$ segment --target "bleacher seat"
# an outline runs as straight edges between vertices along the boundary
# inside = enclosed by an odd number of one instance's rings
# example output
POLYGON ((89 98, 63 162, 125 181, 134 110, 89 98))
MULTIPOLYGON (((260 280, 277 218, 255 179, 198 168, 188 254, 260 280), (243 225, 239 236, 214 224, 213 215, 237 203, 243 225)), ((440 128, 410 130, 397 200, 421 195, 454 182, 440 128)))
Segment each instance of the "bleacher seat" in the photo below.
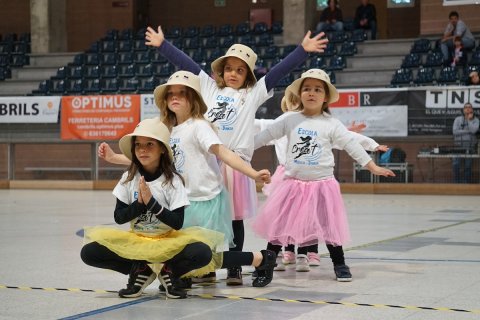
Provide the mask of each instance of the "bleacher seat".
POLYGON ((438 84, 446 85, 451 84, 457 84, 461 81, 460 80, 458 76, 458 72, 456 68, 450 66, 446 66, 441 69, 437 81, 438 84))
POLYGON ((230 24, 224 24, 220 26, 217 32, 217 35, 222 37, 225 36, 233 35, 233 26, 230 24))
POLYGON ((71 66, 69 69, 70 72, 69 73, 68 78, 73 79, 79 79, 83 77, 84 73, 83 69, 83 65, 80 65, 76 66, 71 66))
POLYGON ((133 31, 132 29, 124 29, 118 33, 118 39, 119 41, 126 40, 132 40, 134 36, 133 31))
POLYGON ((199 37, 191 37, 193 38, 186 39, 186 40, 184 43, 184 49, 197 49, 201 46, 201 42, 199 37))
POLYGON ((52 87, 52 81, 50 80, 44 80, 39 83, 38 89, 32 91, 32 94, 35 95, 49 95, 52 87))
POLYGON ((183 34, 183 37, 187 38, 191 38, 199 36, 199 28, 196 26, 188 26, 183 34))
POLYGON ((214 36, 210 36, 205 39, 205 42, 204 47, 207 48, 217 48, 219 45, 219 41, 218 37, 214 36))
POLYGON ((68 84, 68 80, 62 79, 60 80, 52 80, 52 87, 50 91, 52 94, 63 95, 67 92, 68 84))
POLYGON ((50 78, 52 79, 65 79, 69 76, 70 72, 69 68, 68 66, 64 66, 59 68, 58 68, 56 73, 55 75, 50 78))
POLYGON ((23 55, 29 53, 30 51, 30 47, 28 43, 22 42, 16 42, 18 43, 13 43, 11 53, 15 54, 19 54, 23 55))
POLYGON ((272 23, 270 31, 273 34, 282 34, 283 32, 283 26, 281 22, 277 21, 276 21, 272 23))
POLYGON ((357 53, 357 48, 355 42, 351 41, 347 41, 342 43, 339 55, 344 56, 352 56, 357 53))
POLYGON ((250 33, 250 27, 249 23, 245 22, 238 24, 235 29, 235 34, 239 36, 245 35, 250 33))
POLYGON ((11 60, 11 56, 9 55, 0 55, 0 67, 5 67, 10 66, 11 60))
POLYGON ((253 33, 258 35, 267 33, 268 29, 268 27, 266 23, 262 22, 259 22, 255 23, 252 31, 253 33))
POLYGON ((212 25, 205 25, 205 26, 201 28, 200 32, 200 36, 203 37, 211 37, 216 35, 216 28, 212 25))
POLYGON ((329 42, 326 47, 323 53, 321 53, 321 55, 328 56, 333 56, 337 54, 337 50, 335 44, 329 42))
POLYGON ((150 55, 149 51, 143 51, 139 52, 135 52, 134 57, 134 62, 136 63, 140 63, 147 64, 151 62, 150 55))
POLYGON ((326 69, 327 66, 325 58, 321 56, 315 56, 310 59, 309 66, 310 69, 314 68, 319 69, 326 69))
POLYGON ((152 77, 153 73, 154 67, 150 62, 149 64, 140 66, 136 75, 140 77, 152 77))
POLYGON ((126 92, 133 93, 137 92, 138 88, 140 83, 138 78, 134 77, 127 79, 122 79, 121 82, 119 89, 120 92, 124 93, 126 92))
POLYGON ((85 79, 84 84, 84 92, 89 94, 93 94, 97 93, 97 94, 101 93, 101 90, 100 79, 85 79))
POLYGON ((393 76, 391 81, 391 85, 394 86, 408 85, 412 83, 413 83, 413 74, 411 69, 405 68, 401 68, 397 70, 396 70, 393 76))
POLYGON ((332 70, 327 70, 326 72, 329 77, 332 84, 335 84, 336 82, 336 75, 334 71, 332 70))
POLYGON ((229 35, 222 38, 221 38, 220 42, 220 46, 223 48, 228 48, 234 44, 235 42, 235 37, 233 35, 229 35))
POLYGON ((82 79, 76 79, 70 85, 72 86, 68 88, 67 87, 66 94, 77 94, 79 95, 83 93, 84 91, 84 80, 82 79))
POLYGON ((117 63, 120 64, 130 64, 134 62, 134 57, 132 52, 120 52, 118 55, 117 63))
POLYGON ((183 31, 181 27, 176 26, 174 27, 168 28, 165 32, 164 30, 165 37, 168 39, 172 39, 181 38, 182 36, 182 31, 183 31))
POLYGON ((417 53, 409 53, 403 59, 401 67, 404 68, 416 68, 420 66, 421 64, 421 54, 417 53))
MULTIPOLYGON (((352 31, 352 34, 350 38, 350 41, 357 42, 362 42, 366 40, 367 40, 368 37, 366 31, 365 33, 364 29, 356 29, 352 31)), ((345 30, 347 30, 346 27, 345 30)))
POLYGON ((168 60, 161 54, 157 51, 155 51, 150 55, 151 61, 152 63, 159 64, 166 63, 168 60))
POLYGON ((133 47, 133 42, 130 40, 122 40, 117 42, 117 48, 118 52, 128 52, 132 51, 133 47))
POLYGON ((426 53, 430 51, 431 49, 431 43, 429 39, 421 38, 423 39, 419 39, 415 40, 413 44, 410 52, 413 53, 426 53))
POLYGON ((192 55, 191 57, 195 62, 200 63, 205 61, 206 59, 206 54, 204 50, 202 49, 196 49, 198 50, 194 50, 192 55))
POLYGON ((277 46, 273 45, 272 46, 266 47, 261 57, 264 59, 274 59, 278 57, 279 57, 279 49, 277 46))
POLYGON ((172 64, 168 63, 163 63, 165 64, 160 65, 157 72, 159 73, 155 74, 160 77, 169 77, 174 71, 174 67, 172 64))
POLYGON ((101 60, 101 54, 97 53, 89 53, 85 55, 85 64, 88 65, 99 65, 101 60))
POLYGON ((327 36, 330 42, 335 43, 342 43, 345 41, 347 41, 348 37, 347 33, 343 31, 336 31, 332 32, 328 32, 327 35, 327 36))
POLYGON ((342 69, 346 68, 346 61, 345 57, 341 56, 334 56, 330 58, 330 60, 329 64, 326 69, 329 70, 344 70, 342 69))
POLYGON ((223 50, 217 48, 212 50, 211 50, 207 57, 206 61, 209 63, 213 62, 215 60, 223 55, 223 50))
POLYGON ((108 65, 107 66, 103 66, 102 69, 101 74, 102 78, 116 78, 118 75, 117 65, 108 65))
POLYGON ((284 46, 281 48, 281 52, 279 56, 283 59, 284 58, 293 51, 297 48, 297 45, 286 45, 288 46, 284 46))
POLYGON ((136 33, 135 31, 134 38, 134 39, 145 40, 145 34, 147 29, 145 28, 140 28, 136 33))
POLYGON ((480 66, 480 50, 475 50, 472 54, 470 60, 468 61, 468 65, 471 66, 480 66))
POLYGON ((100 52, 100 43, 101 42, 97 41, 95 42, 90 45, 89 49, 86 50, 87 53, 96 53, 100 52))
POLYGON ((145 79, 142 79, 139 89, 139 93, 152 93, 159 84, 159 82, 156 77, 152 77, 154 76, 145 79))
POLYGON ((114 29, 109 29, 111 30, 107 30, 105 37, 102 39, 107 40, 117 40, 118 36, 118 30, 114 29))
POLYGON ((256 37, 255 44, 258 47, 267 47, 274 44, 274 40, 272 35, 267 33, 265 33, 256 37))
POLYGON ((417 73, 417 75, 414 81, 415 85, 427 85, 432 84, 436 81, 435 72, 433 68, 429 67, 420 67, 417 73))
POLYGON ((134 51, 147 51, 148 49, 147 45, 145 44, 145 40, 141 39, 142 40, 138 39, 134 41, 134 51))
POLYGON ((69 64, 75 66, 80 66, 85 64, 85 55, 84 53, 80 53, 80 54, 75 55, 73 60, 72 63, 69 64))
POLYGON ((135 76, 137 72, 137 68, 136 64, 132 63, 134 64, 118 66, 120 67, 118 71, 118 73, 119 77, 126 78, 130 78, 135 76))
POLYGON ((117 54, 112 52, 108 53, 103 53, 101 56, 100 54, 101 60, 100 64, 103 65, 116 65, 117 63, 117 54))
POLYGON ((119 90, 119 85, 118 80, 117 78, 113 78, 111 79, 106 79, 102 81, 101 82, 101 92, 104 93, 111 93, 109 94, 117 93, 119 90))
POLYGON ((100 66, 96 65, 92 66, 86 66, 84 70, 84 77, 87 78, 99 78, 101 73, 100 70, 100 66))
POLYGON ((116 51, 116 42, 113 40, 105 40, 103 41, 102 41, 100 46, 101 46, 100 50, 103 52, 107 52, 111 53, 116 51))
POLYGON ((29 56, 27 55, 15 55, 15 54, 11 56, 11 61, 10 66, 13 67, 22 67, 29 64, 29 56))
POLYGON ((182 48, 183 50, 183 39, 181 38, 175 38, 177 39, 172 39, 171 42, 174 46, 181 50, 182 48))
POLYGON ((281 79, 276 85, 275 87, 278 88, 284 88, 288 86, 295 80, 293 74, 291 73, 281 79))
POLYGON ((438 51, 432 51, 427 54, 425 64, 423 64, 427 67, 433 67, 442 66, 443 64, 443 56, 442 52, 438 51))
POLYGON ((251 48, 255 46, 255 38, 254 36, 250 34, 245 34, 247 35, 240 36, 238 37, 236 42, 239 43, 243 44, 251 48))

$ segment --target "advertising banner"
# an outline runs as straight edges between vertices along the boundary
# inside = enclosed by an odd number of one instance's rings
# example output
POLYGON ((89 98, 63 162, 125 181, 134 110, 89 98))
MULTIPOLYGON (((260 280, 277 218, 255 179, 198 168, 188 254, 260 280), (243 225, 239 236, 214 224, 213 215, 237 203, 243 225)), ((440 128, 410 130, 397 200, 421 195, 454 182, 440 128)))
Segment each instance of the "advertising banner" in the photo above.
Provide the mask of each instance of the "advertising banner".
POLYGON ((48 97, 0 97, 0 123, 57 123, 59 113, 61 97, 56 97, 50 96, 48 97))
POLYGON ((140 95, 99 95, 95 96, 67 96, 62 98, 61 121, 61 138, 65 140, 117 140, 126 134, 131 133, 139 122, 140 108, 140 95))

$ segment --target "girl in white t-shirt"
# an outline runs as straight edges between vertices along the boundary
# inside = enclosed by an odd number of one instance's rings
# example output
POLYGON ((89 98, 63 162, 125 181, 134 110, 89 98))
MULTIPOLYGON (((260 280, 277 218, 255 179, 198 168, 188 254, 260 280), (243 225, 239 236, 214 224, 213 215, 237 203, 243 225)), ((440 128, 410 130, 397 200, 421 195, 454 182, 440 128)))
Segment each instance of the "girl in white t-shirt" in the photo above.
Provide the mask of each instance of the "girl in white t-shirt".
POLYGON ((338 94, 325 71, 318 69, 310 69, 302 74, 301 78, 293 82, 289 89, 301 99, 300 112, 291 112, 283 114, 274 123, 255 137, 255 148, 286 135, 288 140, 288 144, 285 165, 285 177, 272 191, 252 226, 255 232, 269 241, 268 248, 276 252, 280 251, 282 245, 293 243, 301 247, 317 244, 325 241, 334 265, 334 270, 338 281, 351 281, 352 277, 349 268, 345 263, 342 245, 350 239, 347 220, 339 185, 333 175, 334 161, 332 149, 335 146, 348 152, 351 157, 376 175, 394 176, 392 171, 378 166, 374 163, 362 147, 340 121, 331 116, 327 105, 338 100, 338 94))
MULTIPOLYGON (((311 266, 320 266, 320 258, 318 254, 318 244, 298 248, 298 257, 294 254, 295 247, 292 243, 284 248, 283 254, 281 250, 277 256, 277 265, 274 270, 279 271, 287 270, 285 265, 292 264, 296 264, 296 271, 301 272, 309 271, 311 266)), ((263 192, 267 197, 272 191, 284 179, 288 140, 287 135, 273 141, 276 155, 278 161, 278 165, 271 179, 271 183, 267 184, 263 187, 263 192)), ((365 128, 365 124, 356 124, 353 122, 348 128, 349 132, 356 141, 360 143, 365 150, 370 151, 388 151, 387 145, 380 145, 374 140, 359 133, 365 128)), ((292 84, 285 89, 285 94, 281 102, 281 108, 283 112, 302 111, 297 109, 301 103, 300 99, 296 94, 292 92, 292 84)), ((270 125, 275 123, 276 119, 256 119, 255 122, 257 133, 263 131, 270 125)), ((333 144, 332 148, 337 149, 342 149, 333 144)))
POLYGON ((189 204, 182 177, 175 169, 172 150, 169 145, 170 136, 169 129, 157 118, 141 121, 133 133, 125 136, 118 143, 124 156, 131 161, 128 171, 124 174, 112 193, 118 198, 114 214, 116 223, 122 224, 130 221, 130 231, 104 226, 85 228, 85 239, 90 242, 82 248, 81 255, 83 261, 88 265, 117 271, 129 275, 129 280, 126 288, 119 291, 119 296, 127 298, 138 297, 149 284, 155 280, 156 274, 148 264, 163 263, 158 276, 167 296, 171 298, 187 298, 186 292, 175 285, 175 280, 181 277, 198 276, 211 272, 218 268, 225 268, 246 265, 251 265, 264 272, 267 276, 253 282, 254 287, 263 287, 270 283, 273 277, 273 269, 275 262, 275 255, 272 251, 264 250, 260 252, 217 252, 222 249, 224 238, 222 233, 199 227, 184 227, 184 210, 189 204))
MULTIPOLYGON (((222 177, 217 158, 249 177, 262 183, 270 181, 270 173, 266 170, 256 171, 236 154, 223 146, 211 125, 203 116, 207 108, 200 94, 199 77, 187 71, 178 71, 169 78, 168 82, 157 87, 154 92, 155 103, 159 107, 162 121, 172 130, 170 141, 170 146, 173 150, 175 166, 178 171, 185 179, 190 206, 185 210, 185 217, 184 226, 199 226, 224 233, 231 246, 234 246, 233 241, 230 199, 223 185, 222 177)), ((115 154, 106 144, 101 146, 99 154, 109 162, 120 163, 126 163, 130 161, 121 155, 115 154)), ((215 273, 210 273, 203 281, 215 281, 215 273)))
MULTIPOLYGON (((257 55, 251 48, 241 44, 234 44, 227 51, 225 55, 213 61, 210 66, 215 79, 201 69, 200 66, 187 55, 164 39, 164 35, 160 27, 156 30, 148 26, 145 37, 146 45, 158 47, 159 52, 179 69, 189 71, 200 76, 201 94, 208 107, 206 118, 215 125, 220 139, 225 146, 240 156, 245 162, 250 163, 253 154, 254 122, 255 114, 259 106, 273 95, 273 89, 280 80, 308 58, 308 52, 323 52, 328 41, 323 32, 311 38, 311 31, 307 32, 301 44, 257 82, 254 72, 257 55)), ((257 207, 256 186, 253 180, 222 162, 221 167, 226 187, 230 194, 233 211, 233 227, 235 247, 230 249, 242 251, 244 240, 244 229, 243 220, 255 215, 257 207)), ((242 283, 241 269, 228 270, 227 285, 238 285, 242 283)))

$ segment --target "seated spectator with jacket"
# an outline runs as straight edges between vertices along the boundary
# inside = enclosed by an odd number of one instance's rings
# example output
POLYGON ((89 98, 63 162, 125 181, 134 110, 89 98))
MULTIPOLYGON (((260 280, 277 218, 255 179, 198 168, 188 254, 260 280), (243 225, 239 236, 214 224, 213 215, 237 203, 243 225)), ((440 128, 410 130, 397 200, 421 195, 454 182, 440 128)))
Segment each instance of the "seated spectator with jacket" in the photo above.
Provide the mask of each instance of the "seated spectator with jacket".
POLYGON ((343 18, 341 9, 339 7, 337 0, 328 0, 328 6, 322 12, 320 18, 320 22, 317 24, 316 29, 317 32, 338 31, 343 31, 343 18))
POLYGON ((356 29, 371 29, 371 39, 374 40, 376 39, 377 26, 376 13, 376 9, 374 5, 369 3, 369 0, 360 0, 361 4, 357 7, 354 20, 354 25, 356 29))

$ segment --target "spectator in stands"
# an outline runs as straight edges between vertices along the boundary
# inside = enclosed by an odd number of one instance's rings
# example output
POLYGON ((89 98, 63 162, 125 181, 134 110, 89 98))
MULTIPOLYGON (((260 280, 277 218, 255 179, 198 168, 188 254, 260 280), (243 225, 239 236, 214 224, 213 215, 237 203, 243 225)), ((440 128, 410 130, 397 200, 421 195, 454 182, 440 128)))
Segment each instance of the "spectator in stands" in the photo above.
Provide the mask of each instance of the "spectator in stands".
POLYGON ((480 81, 479 72, 476 70, 470 72, 469 77, 467 81, 467 85, 480 85, 480 81))
POLYGON ((453 55, 454 47, 454 40, 456 36, 460 37, 463 44, 463 48, 466 50, 472 49, 475 45, 475 39, 471 32, 467 26, 463 21, 459 19, 459 15, 457 11, 452 11, 449 15, 449 22, 446 28, 443 36, 440 42, 440 47, 444 58, 444 62, 448 63, 453 55))
POLYGON ((462 66, 466 64, 466 54, 464 51, 463 44, 460 36, 455 36, 454 41, 454 50, 453 59, 451 63, 452 68, 453 67, 458 66, 462 66))
POLYGON ((357 7, 354 20, 354 25, 356 29, 371 29, 371 39, 374 40, 376 39, 377 26, 376 13, 376 9, 374 5, 369 3, 369 0, 361 0, 361 4, 357 7))
POLYGON ((322 12, 320 17, 320 21, 316 27, 316 32, 337 31, 343 31, 343 18, 341 9, 339 7, 337 0, 328 0, 328 6, 322 12))
MULTIPOLYGON (((453 128, 454 144, 459 153, 471 154, 476 152, 477 142, 476 134, 479 128, 479 119, 474 115, 474 111, 471 103, 465 103, 463 110, 463 115, 456 117, 453 124, 453 128)), ((472 183, 472 158, 457 158, 452 159, 454 175, 454 183, 472 183), (461 172, 461 162, 464 162, 464 170, 461 172)))

